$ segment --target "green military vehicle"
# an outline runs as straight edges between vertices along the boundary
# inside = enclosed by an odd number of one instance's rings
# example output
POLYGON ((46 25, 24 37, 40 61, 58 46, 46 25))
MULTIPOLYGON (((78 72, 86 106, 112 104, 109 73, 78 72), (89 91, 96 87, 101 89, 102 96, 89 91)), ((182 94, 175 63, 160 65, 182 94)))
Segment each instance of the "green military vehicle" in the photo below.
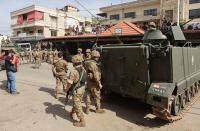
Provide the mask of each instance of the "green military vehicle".
POLYGON ((126 45, 110 45, 102 46, 98 48, 101 52, 102 56, 102 68, 103 86, 106 91, 109 91, 141 100, 151 105, 153 109, 153 114, 165 120, 172 121, 180 119, 179 113, 192 101, 192 98, 196 96, 199 89, 200 79, 200 48, 190 47, 191 43, 186 42, 185 38, 179 26, 175 26, 165 35, 163 35, 160 30, 150 31, 144 34, 143 43, 132 44, 126 45))

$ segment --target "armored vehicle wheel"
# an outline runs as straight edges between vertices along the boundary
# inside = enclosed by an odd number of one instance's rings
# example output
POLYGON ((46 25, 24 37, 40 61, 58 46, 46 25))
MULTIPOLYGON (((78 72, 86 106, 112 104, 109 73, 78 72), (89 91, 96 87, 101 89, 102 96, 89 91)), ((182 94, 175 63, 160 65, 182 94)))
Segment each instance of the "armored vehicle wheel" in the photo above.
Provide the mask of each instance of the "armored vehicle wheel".
POLYGON ((188 92, 185 91, 181 96, 181 107, 184 108, 185 108, 186 102, 187 104, 186 93, 188 92))
POLYGON ((172 115, 176 115, 175 116, 179 115, 181 108, 181 101, 180 96, 176 96, 173 101, 172 106, 172 115))
POLYGON ((191 100, 191 94, 189 89, 185 92, 188 92, 186 94, 186 98, 187 102, 190 102, 191 100))

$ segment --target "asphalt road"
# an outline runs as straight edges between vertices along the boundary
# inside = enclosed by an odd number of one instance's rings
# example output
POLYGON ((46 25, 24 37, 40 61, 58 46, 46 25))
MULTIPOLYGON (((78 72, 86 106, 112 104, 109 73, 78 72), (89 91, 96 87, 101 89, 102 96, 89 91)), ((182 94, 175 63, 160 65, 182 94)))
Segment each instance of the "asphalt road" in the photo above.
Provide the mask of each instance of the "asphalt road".
MULTIPOLYGON (((53 95, 54 94, 55 80, 52 75, 49 64, 43 64, 40 69, 33 69, 31 65, 25 65, 21 66, 20 70, 17 74, 17 89, 20 93, 19 95, 13 96, 7 93, 4 85, 6 82, 5 71, 0 71, 0 131, 77 131, 137 131, 152 131, 200 131, 200 100, 197 100, 194 104, 190 109, 191 110, 184 111, 184 117, 180 120, 176 122, 172 123, 168 123, 155 117, 156 116, 151 115, 151 107, 143 103, 133 99, 127 98, 123 98, 116 95, 108 96, 103 99, 103 106, 107 112, 104 114, 96 114, 93 112, 88 115, 85 115, 86 119, 86 127, 82 128, 77 128, 73 127, 72 121, 69 117, 69 112, 71 109, 71 101, 69 104, 64 110, 64 95, 60 94, 59 100, 56 100, 53 95)), ((84 102, 83 104, 84 108, 85 106, 84 102)))

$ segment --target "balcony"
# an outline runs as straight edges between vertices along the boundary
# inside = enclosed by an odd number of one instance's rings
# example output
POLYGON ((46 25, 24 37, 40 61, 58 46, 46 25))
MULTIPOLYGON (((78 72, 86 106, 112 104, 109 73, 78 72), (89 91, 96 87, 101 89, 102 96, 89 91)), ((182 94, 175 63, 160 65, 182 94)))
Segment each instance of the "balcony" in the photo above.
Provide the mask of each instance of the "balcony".
POLYGON ((30 34, 24 33, 20 33, 20 34, 12 36, 11 37, 10 39, 13 41, 35 41, 40 40, 44 38, 45 38, 43 34, 41 33, 30 34))
POLYGON ((45 24, 44 20, 38 20, 40 21, 36 21, 28 22, 28 24, 25 20, 22 24, 15 23, 17 24, 12 24, 11 27, 13 29, 19 29, 28 27, 41 26, 41 27, 45 26, 45 24))

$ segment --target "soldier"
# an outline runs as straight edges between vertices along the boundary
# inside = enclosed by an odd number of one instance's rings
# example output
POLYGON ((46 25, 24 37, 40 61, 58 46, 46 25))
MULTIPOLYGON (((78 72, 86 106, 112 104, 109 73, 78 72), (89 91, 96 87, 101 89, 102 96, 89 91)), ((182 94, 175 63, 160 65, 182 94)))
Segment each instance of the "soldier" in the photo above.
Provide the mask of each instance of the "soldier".
POLYGON ((83 66, 82 63, 82 57, 78 56, 80 55, 76 55, 74 56, 73 56, 72 60, 74 67, 70 73, 68 81, 68 84, 70 88, 72 95, 73 103, 73 107, 71 112, 70 115, 74 121, 75 119, 75 115, 77 116, 79 120, 78 122, 74 122, 73 125, 77 127, 85 127, 85 121, 83 113, 82 104, 82 99, 85 91, 86 79, 87 75, 86 71, 83 66))
POLYGON ((25 55, 24 51, 22 51, 20 52, 21 64, 24 64, 25 60, 25 55))
POLYGON ((48 62, 51 64, 53 64, 53 52, 51 48, 50 51, 48 53, 48 62))
POLYGON ((86 49, 86 54, 85 61, 87 61, 91 59, 91 50, 90 49, 86 49))
POLYGON ((59 88, 60 88, 62 82, 64 92, 66 93, 68 91, 67 84, 67 63, 64 59, 63 61, 63 54, 61 53, 58 54, 58 59, 54 61, 52 69, 53 74, 56 79, 56 85, 55 94, 55 98, 58 99, 59 88))
POLYGON ((156 24, 154 22, 150 22, 149 25, 149 30, 153 30, 152 31, 156 30, 156 24))
POLYGON ((32 61, 32 51, 30 51, 32 50, 28 51, 28 63, 30 64, 32 61))
POLYGON ((41 53, 39 49, 38 48, 35 52, 35 57, 34 55, 35 59, 35 67, 39 69, 41 65, 41 53))
POLYGON ((98 51, 94 50, 91 54, 92 59, 88 61, 85 63, 85 67, 87 72, 87 81, 86 98, 86 114, 89 114, 90 110, 91 100, 91 95, 93 99, 94 98, 96 110, 95 112, 98 113, 102 113, 106 112, 101 108, 101 101, 100 103, 101 95, 100 97, 101 92, 102 91, 100 91, 102 87, 101 82, 101 75, 100 70, 97 64, 97 60, 98 61, 100 57, 100 53, 98 51))
POLYGON ((25 64, 29 63, 28 62, 28 51, 26 49, 24 53, 25 59, 25 64))
POLYGON ((77 55, 78 55, 83 58, 82 59, 84 62, 84 53, 83 55, 82 50, 83 49, 79 48, 77 50, 77 55))
POLYGON ((58 59, 58 50, 56 48, 53 53, 53 61, 57 59, 58 59))
POLYGON ((36 49, 35 48, 32 52, 33 60, 32 62, 35 63, 36 59, 35 58, 36 53, 35 55, 36 51, 36 49))
POLYGON ((47 49, 44 49, 44 62, 47 62, 48 54, 48 53, 47 49))

